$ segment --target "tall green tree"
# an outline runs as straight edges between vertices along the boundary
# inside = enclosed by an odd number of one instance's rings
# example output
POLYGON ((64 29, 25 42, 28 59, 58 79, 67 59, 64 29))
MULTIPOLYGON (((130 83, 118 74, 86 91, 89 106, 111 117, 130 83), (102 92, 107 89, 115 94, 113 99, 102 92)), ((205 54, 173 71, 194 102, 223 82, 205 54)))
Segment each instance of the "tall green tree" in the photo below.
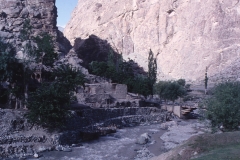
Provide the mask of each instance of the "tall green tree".
POLYGON ((57 55, 55 51, 54 46, 53 37, 47 33, 41 33, 41 34, 34 38, 34 42, 38 45, 37 46, 35 50, 36 58, 36 62, 42 64, 46 66, 52 67, 57 57, 57 55))
POLYGON ((51 73, 54 78, 52 82, 43 83, 36 91, 30 94, 28 102, 28 109, 27 117, 32 123, 40 125, 44 127, 55 129, 65 124, 66 118, 70 115, 68 110, 71 102, 75 99, 74 94, 74 90, 75 92, 77 86, 83 86, 85 82, 85 78, 83 74, 79 70, 74 68, 69 65, 62 65, 55 69, 51 73))
POLYGON ((17 97, 21 96, 15 92, 18 90, 23 90, 23 89, 22 85, 20 85, 14 89, 11 88, 11 84, 17 83, 22 84, 23 67, 21 63, 19 63, 15 57, 16 53, 15 50, 11 44, 3 42, 4 41, 0 39, 0 82, 1 84, 0 89, 1 87, 0 95, 2 104, 6 103, 8 102, 10 93, 16 97, 17 97))
POLYGON ((177 80, 179 81, 159 81, 159 82, 155 84, 154 89, 154 93, 159 95, 160 98, 166 100, 164 101, 168 100, 173 101, 173 102, 180 97, 182 97, 186 95, 187 93, 185 86, 183 82, 185 82, 185 80, 181 79, 177 80))
POLYGON ((238 82, 226 82, 224 83, 220 83, 215 86, 213 90, 213 95, 207 99, 205 101, 204 106, 206 106, 206 110, 204 110, 204 114, 205 118, 209 119, 212 127, 213 131, 215 131, 223 126, 223 130, 226 131, 238 130, 238 129, 240 122, 240 83, 238 82))
POLYGON ((157 79, 157 61, 155 57, 154 59, 154 55, 151 49, 150 48, 148 59, 148 75, 149 83, 152 96, 153 94, 153 87, 157 79))
MULTIPOLYGON (((23 26, 21 30, 20 31, 19 39, 21 40, 22 48, 21 53, 18 58, 18 60, 22 65, 23 74, 22 75, 22 82, 21 86, 23 86, 23 90, 15 90, 16 93, 20 95, 24 95, 22 99, 23 99, 24 104, 24 108, 26 108, 26 104, 28 96, 28 81, 31 74, 31 64, 35 62, 36 55, 34 51, 35 50, 35 46, 33 44, 33 34, 32 27, 30 21, 30 19, 26 19, 23 24, 23 26), (21 93, 22 92, 24 93, 21 93)), ((19 84, 14 88, 16 88, 21 85, 19 84)), ((22 97, 17 97, 20 98, 22 97)), ((20 104, 21 106, 21 101, 20 104)))
POLYGON ((150 57, 151 62, 150 67, 151 73, 148 74, 148 76, 135 72, 134 67, 135 69, 136 65, 134 61, 130 59, 127 62, 123 59, 121 54, 115 55, 115 58, 112 52, 110 52, 108 56, 108 60, 105 62, 100 62, 94 61, 89 64, 89 69, 90 73, 100 76, 108 78, 112 80, 112 82, 126 84, 129 92, 136 93, 146 96, 152 94, 153 86, 156 80, 156 68, 157 68, 156 64, 156 60, 153 56, 153 52, 151 59, 150 57))
MULTIPOLYGON (((32 82, 31 75, 37 70, 39 73, 39 77, 41 81, 42 69, 43 68, 51 68, 49 69, 50 71, 52 66, 53 68, 53 64, 57 56, 56 52, 55 54, 53 39, 48 33, 42 33, 34 37, 30 19, 26 19, 23 24, 23 26, 21 30, 20 31, 19 39, 21 40, 22 44, 22 50, 19 52, 23 52, 18 57, 18 62, 22 64, 23 69, 22 67, 23 72, 22 77, 23 80, 21 86, 24 86, 23 90, 15 90, 15 92, 19 92, 18 94, 20 95, 24 95, 22 99, 24 103, 25 109, 28 96, 29 87, 30 83, 34 85, 36 85, 30 82, 32 82)), ((35 86, 31 86, 32 89, 35 86)))
POLYGON ((15 56, 15 51, 11 45, 7 43, 3 42, 4 41, 0 39, 0 81, 2 82, 8 80, 8 81, 12 81, 14 73, 16 68, 15 67, 15 63, 17 62, 15 56))
POLYGON ((205 87, 205 94, 207 94, 208 81, 207 68, 206 66, 205 77, 204 81, 205 87))
POLYGON ((28 68, 29 68, 30 63, 35 61, 35 56, 36 58, 35 51, 34 53, 35 48, 33 44, 33 39, 35 38, 31 35, 33 35, 32 27, 30 21, 30 19, 26 19, 23 24, 23 26, 21 30, 20 29, 19 39, 21 40, 22 48, 22 54, 20 58, 19 56, 19 60, 24 64, 25 70, 28 68))

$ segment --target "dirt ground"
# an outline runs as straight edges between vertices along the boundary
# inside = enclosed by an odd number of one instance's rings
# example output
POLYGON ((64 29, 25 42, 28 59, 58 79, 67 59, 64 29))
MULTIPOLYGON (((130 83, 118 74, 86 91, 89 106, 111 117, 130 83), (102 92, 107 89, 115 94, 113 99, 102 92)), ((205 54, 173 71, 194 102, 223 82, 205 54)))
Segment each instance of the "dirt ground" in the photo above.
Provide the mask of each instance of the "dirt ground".
POLYGON ((200 160, 227 160, 225 159, 232 160, 239 160, 240 158, 240 154, 239 150, 240 146, 240 131, 236 131, 237 132, 214 133, 216 134, 206 133, 202 134, 191 137, 191 138, 175 148, 157 157, 152 158, 151 160, 187 160, 191 159, 200 160))

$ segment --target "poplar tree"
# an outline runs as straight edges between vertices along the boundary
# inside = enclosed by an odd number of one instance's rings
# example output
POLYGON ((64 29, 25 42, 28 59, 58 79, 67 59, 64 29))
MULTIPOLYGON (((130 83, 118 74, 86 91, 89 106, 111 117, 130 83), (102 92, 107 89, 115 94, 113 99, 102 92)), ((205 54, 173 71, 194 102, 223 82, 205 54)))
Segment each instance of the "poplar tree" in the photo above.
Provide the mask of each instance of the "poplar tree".
POLYGON ((150 91, 152 92, 150 92, 153 96, 153 87, 157 79, 157 61, 155 57, 154 59, 154 55, 151 49, 150 48, 148 59, 148 75, 149 83, 150 91))
POLYGON ((207 94, 208 81, 207 70, 207 66, 206 69, 204 82, 205 84, 205 94, 207 94))

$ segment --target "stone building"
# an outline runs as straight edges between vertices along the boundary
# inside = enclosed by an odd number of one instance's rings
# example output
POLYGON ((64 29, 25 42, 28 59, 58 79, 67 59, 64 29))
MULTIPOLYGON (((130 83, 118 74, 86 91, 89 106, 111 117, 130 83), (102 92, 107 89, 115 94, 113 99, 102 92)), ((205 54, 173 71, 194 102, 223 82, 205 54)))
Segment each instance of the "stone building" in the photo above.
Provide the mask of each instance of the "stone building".
POLYGON ((86 84, 85 87, 86 88, 79 88, 78 91, 77 95, 78 103, 84 103, 92 107, 108 107, 115 106, 117 102, 121 102, 129 100, 129 97, 127 93, 127 85, 123 84, 119 84, 113 83, 103 82, 105 83, 86 84))

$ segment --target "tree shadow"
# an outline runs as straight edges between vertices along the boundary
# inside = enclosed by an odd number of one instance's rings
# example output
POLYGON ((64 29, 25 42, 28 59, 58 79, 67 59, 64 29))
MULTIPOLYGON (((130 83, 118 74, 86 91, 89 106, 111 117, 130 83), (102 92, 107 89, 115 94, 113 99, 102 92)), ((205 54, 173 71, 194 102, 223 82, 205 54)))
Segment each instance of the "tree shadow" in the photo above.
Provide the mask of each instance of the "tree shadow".
POLYGON ((10 85, 9 81, 13 80, 11 79, 9 79, 9 75, 13 75, 13 79, 16 79, 14 78, 18 77, 11 72, 14 68, 15 69, 20 67, 16 66, 16 63, 13 58, 16 54, 16 51, 14 47, 11 43, 7 43, 4 39, 0 38, 0 77, 0 108, 6 108, 9 100, 9 85, 10 85))

